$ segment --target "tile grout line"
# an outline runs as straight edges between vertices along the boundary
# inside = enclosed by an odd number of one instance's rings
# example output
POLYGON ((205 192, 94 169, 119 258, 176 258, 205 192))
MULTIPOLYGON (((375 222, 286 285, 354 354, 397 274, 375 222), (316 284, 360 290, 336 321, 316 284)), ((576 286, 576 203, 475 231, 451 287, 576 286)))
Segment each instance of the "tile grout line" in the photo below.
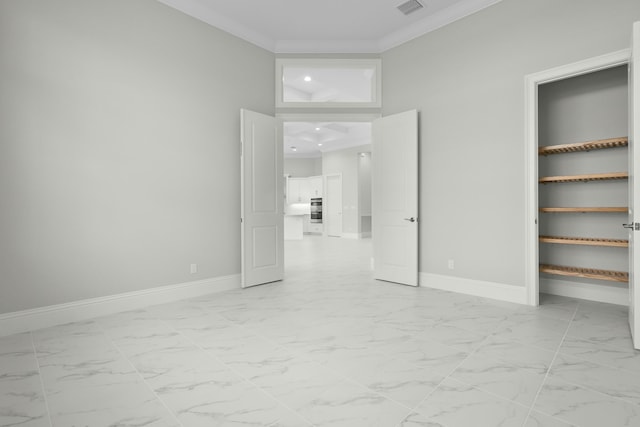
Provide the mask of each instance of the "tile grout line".
POLYGON ((43 399, 45 404, 45 408, 47 412, 47 416, 50 426, 53 427, 50 408, 49 405, 41 369, 40 362, 38 358, 32 331, 29 331, 29 336, 31 345, 38 370, 38 374, 43 395, 43 399))
MULTIPOLYGON (((437 385, 437 386, 420 401, 414 406, 403 420, 405 419, 413 413, 420 414, 428 419, 428 417, 417 410, 425 401, 435 393, 446 380, 450 378, 455 381, 459 381, 450 376, 470 357, 477 352, 481 345, 479 345, 471 351, 463 360, 452 369, 450 371, 437 385)), ((489 337, 488 335, 482 342, 486 341, 489 337)), ((476 387, 472 386, 470 387, 477 389, 476 387)), ((400 427, 401 425, 397 426, 400 427)))
MULTIPOLYGON (((291 349, 274 341, 269 338, 265 338, 262 334, 255 334, 258 336, 287 351, 296 356, 301 357, 311 362, 316 363, 342 379, 342 381, 346 381, 368 390, 370 392, 409 410, 410 411, 407 416, 414 412, 417 406, 413 407, 398 401, 376 390, 372 389, 366 385, 347 375, 316 360, 308 354, 300 350, 291 349)), ((437 385, 427 396, 431 394, 459 365, 458 365, 447 375, 437 385)), ((254 334, 255 330, 244 325, 236 325, 254 334)), ((419 332, 407 332, 412 338, 416 335, 424 331, 426 327, 419 332)), ((404 359, 400 359, 405 362, 417 367, 420 367, 418 365, 404 359)), ((430 341, 453 348, 447 344, 441 343, 431 339, 430 341)), ((230 319, 226 318, 229 322, 234 322, 230 319)), ((462 331, 471 332, 465 330, 460 328, 462 331)), ((406 416, 400 421, 402 422, 406 417, 406 416)), ((460 364, 464 362, 465 358, 460 363, 460 364)), ((422 402, 422 399, 418 404, 422 402)))
MULTIPOLYGON (((539 387, 533 400, 526 418, 524 419, 523 427, 526 425, 527 421, 531 415, 541 392, 548 378, 552 368, 557 358, 561 348, 567 336, 572 323, 576 316, 581 303, 578 303, 571 318, 568 323, 562 338, 559 343, 553 358, 550 363, 544 378, 539 387)), ((552 418, 556 418, 552 416, 552 418)))
POLYGON ((160 396, 156 392, 146 380, 135 366, 131 360, 125 355, 117 344, 113 340, 110 335, 103 330, 100 332, 106 337, 109 342, 116 350, 121 357, 128 363, 148 389, 168 412, 172 417, 178 424, 179 426, 184 427, 184 426, 177 416, 166 404, 160 396))
MULTIPOLYGON (((404 408, 411 409, 411 407, 403 403, 391 398, 344 374, 316 360, 308 354, 301 350, 292 349, 273 340, 269 337, 260 332, 243 324, 238 324, 234 321, 220 314, 224 319, 239 327, 280 348, 295 356, 300 357, 310 362, 318 364, 340 378, 342 382, 346 381, 363 388, 374 394, 394 403, 404 408)), ((271 395, 230 367, 229 368, 235 373, 263 391, 266 394, 293 411, 297 414, 299 413, 286 405, 274 396, 271 395)), ((226 366, 229 365, 215 358, 226 366)), ((201 347, 193 340, 192 340, 196 346, 201 347)), ((410 335, 412 336, 416 334, 415 333, 410 335)), ((202 349, 201 350, 206 352, 206 350, 202 349)), ((303 416, 302 418, 308 421, 303 416)))
MULTIPOLYGON (((297 411, 287 405, 274 396, 273 396, 244 376, 239 373, 236 369, 230 366, 212 353, 213 352, 208 351, 202 347, 192 338, 184 334, 180 331, 164 320, 156 317, 157 320, 190 342, 207 357, 210 358, 224 366, 241 379, 254 387, 264 395, 268 397, 278 404, 290 411, 306 422, 312 427, 316 427, 316 425, 305 418, 297 411)), ((235 326, 238 326, 245 330, 244 326, 240 325, 225 317, 221 316, 226 320, 230 322, 235 326)), ((279 421, 278 419, 275 423, 279 421)))

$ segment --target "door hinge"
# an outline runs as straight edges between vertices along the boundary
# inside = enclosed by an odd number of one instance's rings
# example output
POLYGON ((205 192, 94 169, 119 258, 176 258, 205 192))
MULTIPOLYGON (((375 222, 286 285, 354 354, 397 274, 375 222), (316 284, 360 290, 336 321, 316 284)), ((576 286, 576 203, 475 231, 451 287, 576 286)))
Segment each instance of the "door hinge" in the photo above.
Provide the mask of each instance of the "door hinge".
POLYGON ((625 228, 632 229, 635 231, 640 231, 640 223, 636 222, 632 222, 634 223, 623 224, 624 229, 625 228))

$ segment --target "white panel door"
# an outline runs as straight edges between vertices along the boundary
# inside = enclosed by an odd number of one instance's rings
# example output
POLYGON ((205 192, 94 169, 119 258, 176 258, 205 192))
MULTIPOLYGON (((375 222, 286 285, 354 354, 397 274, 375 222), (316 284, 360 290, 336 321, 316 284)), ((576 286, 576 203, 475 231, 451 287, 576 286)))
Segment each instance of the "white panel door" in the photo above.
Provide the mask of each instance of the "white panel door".
POLYGON ((374 278, 414 286, 418 286, 418 144, 417 111, 414 110, 378 119, 373 122, 372 214, 373 232, 374 278))
POLYGON ((327 236, 336 237, 342 237, 343 227, 343 219, 342 182, 342 175, 337 174, 335 175, 327 175, 326 180, 327 185, 326 192, 326 217, 325 221, 327 229, 327 236))
POLYGON ((640 349, 640 284, 639 280, 640 272, 640 236, 636 227, 640 226, 640 197, 635 196, 636 190, 640 190, 640 150, 635 147, 640 137, 640 22, 636 22, 633 26, 632 53, 630 62, 629 83, 630 87, 629 104, 629 172, 630 176, 629 183, 629 222, 630 226, 629 233, 629 254, 630 258, 629 273, 629 290, 630 294, 629 309, 629 321, 635 349, 640 349))
POLYGON ((266 283, 282 280, 284 273, 284 246, 283 217, 284 201, 283 168, 283 152, 275 118, 247 110, 241 109, 241 140, 242 146, 241 161, 241 283, 243 288, 266 283))

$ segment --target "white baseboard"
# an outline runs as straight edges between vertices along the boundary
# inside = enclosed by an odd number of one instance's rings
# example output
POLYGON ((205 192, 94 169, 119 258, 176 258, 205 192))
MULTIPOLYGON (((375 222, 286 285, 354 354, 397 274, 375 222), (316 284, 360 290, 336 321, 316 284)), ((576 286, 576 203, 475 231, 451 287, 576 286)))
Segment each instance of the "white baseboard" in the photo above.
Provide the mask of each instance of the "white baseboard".
POLYGON ((25 332, 62 324, 79 321, 124 311, 133 310, 153 305, 166 303, 232 289, 240 288, 240 275, 231 275, 178 284, 159 287, 143 290, 49 306, 9 313, 0 314, 0 336, 25 332))
POLYGON ((627 306, 629 302, 629 292, 628 288, 573 282, 559 280, 553 279, 539 278, 539 292, 587 300, 627 306))
POLYGON ((360 237, 361 236, 357 233, 342 233, 341 237, 343 238, 350 239, 359 239, 360 237))
POLYGON ((361 239, 371 237, 371 232, 367 232, 363 233, 342 233, 341 237, 343 238, 352 239, 361 239))
POLYGON ((488 298, 498 300, 522 304, 527 304, 526 287, 514 286, 500 283, 483 281, 428 273, 420 273, 419 278, 420 286, 488 298))

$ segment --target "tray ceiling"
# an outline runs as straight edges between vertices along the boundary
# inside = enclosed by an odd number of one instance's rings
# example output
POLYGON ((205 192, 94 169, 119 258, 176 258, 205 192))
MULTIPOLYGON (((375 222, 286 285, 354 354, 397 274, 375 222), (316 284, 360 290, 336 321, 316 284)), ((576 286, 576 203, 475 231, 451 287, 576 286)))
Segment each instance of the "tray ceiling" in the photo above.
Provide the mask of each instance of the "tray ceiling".
POLYGON ((405 0, 229 0, 157 0, 189 15, 275 53, 379 53, 483 9, 502 0, 420 0, 424 7, 406 16, 396 8, 405 0))

